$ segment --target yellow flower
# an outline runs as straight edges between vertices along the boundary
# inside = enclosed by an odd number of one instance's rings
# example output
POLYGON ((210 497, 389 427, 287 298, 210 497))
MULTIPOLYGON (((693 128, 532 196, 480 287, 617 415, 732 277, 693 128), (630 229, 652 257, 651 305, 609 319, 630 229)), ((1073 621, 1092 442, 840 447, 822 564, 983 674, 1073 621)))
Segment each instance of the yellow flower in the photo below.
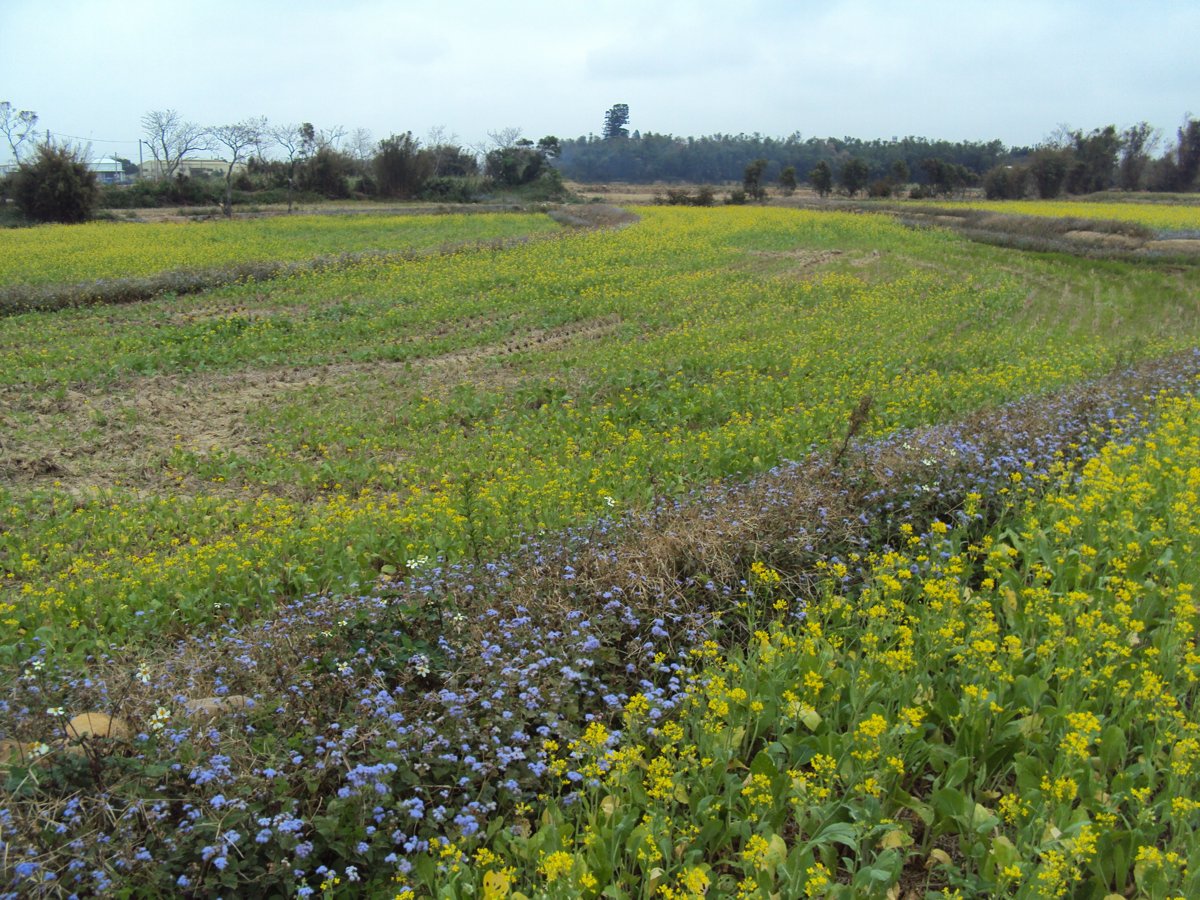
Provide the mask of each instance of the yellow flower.
POLYGON ((556 851, 543 858, 538 870, 543 874, 547 881, 552 883, 571 872, 575 862, 571 855, 563 851, 556 851))

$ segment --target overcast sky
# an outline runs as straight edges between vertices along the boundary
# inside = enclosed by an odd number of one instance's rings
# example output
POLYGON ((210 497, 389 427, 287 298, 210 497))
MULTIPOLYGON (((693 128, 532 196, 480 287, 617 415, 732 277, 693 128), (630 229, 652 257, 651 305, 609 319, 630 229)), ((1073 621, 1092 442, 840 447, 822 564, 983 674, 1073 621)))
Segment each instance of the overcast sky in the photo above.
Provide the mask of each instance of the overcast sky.
POLYGON ((1148 121, 1172 138, 1185 113, 1200 113, 1200 5, 1199 0, 1064 0, 930 0, 923 2, 876 0, 689 2, 650 0, 451 0, 439 3, 374 0, 121 0, 0 0, 0 99, 40 115, 39 129, 92 142, 93 157, 113 153, 137 160, 141 115, 170 107, 199 124, 220 124, 263 115, 273 123, 310 121, 319 127, 368 128, 376 139, 409 129, 421 138, 438 125, 470 146, 485 143, 487 132, 517 125, 532 139, 548 134, 571 138, 602 131, 604 112, 616 102, 630 105, 630 129, 688 135, 724 133, 882 138, 918 136, 1034 144, 1062 124, 1083 129, 1148 121))

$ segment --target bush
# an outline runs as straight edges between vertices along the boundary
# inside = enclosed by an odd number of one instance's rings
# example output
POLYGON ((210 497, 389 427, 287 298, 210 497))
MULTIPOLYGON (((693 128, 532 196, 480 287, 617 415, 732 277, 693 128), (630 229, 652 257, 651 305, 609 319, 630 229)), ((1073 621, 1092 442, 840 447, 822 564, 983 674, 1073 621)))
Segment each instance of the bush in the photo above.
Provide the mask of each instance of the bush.
POLYGON ((39 222, 79 223, 90 219, 97 202, 99 192, 95 176, 74 148, 46 143, 38 147, 35 161, 19 168, 13 183, 13 194, 16 205, 27 218, 39 222))
POLYGON ((992 200, 1015 199, 1022 199, 1026 193, 1029 175, 1029 170, 1024 166, 999 165, 991 169, 984 175, 983 182, 984 191, 987 198, 992 200))
POLYGON ((476 202, 478 196, 480 184, 478 178, 442 176, 432 178, 426 182, 420 194, 421 199, 434 201, 458 203, 469 203, 476 202))
POLYGON ((725 203, 729 205, 744 205, 747 201, 747 195, 745 191, 741 189, 734 189, 726 197, 725 203))
POLYGON ((659 205, 678 205, 706 207, 714 205, 715 199, 715 191, 709 186, 701 186, 693 196, 686 188, 667 188, 665 196, 655 194, 654 202, 659 205))
POLYGON ((886 179, 877 179, 868 186, 868 196, 876 198, 887 198, 891 196, 893 188, 891 182, 886 179))

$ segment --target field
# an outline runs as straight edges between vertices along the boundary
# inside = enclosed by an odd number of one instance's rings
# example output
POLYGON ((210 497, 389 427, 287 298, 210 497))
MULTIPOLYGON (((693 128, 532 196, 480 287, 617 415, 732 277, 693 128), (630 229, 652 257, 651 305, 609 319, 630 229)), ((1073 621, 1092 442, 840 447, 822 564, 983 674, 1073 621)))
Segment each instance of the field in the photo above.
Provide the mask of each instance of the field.
POLYGON ((1177 231, 1200 232, 1200 204, 1073 201, 1050 202, 1046 201, 982 201, 973 203, 953 202, 936 204, 946 209, 965 208, 985 209, 999 213, 1044 217, 1077 217, 1135 223, 1160 231, 1177 231))
MULTIPOLYGON (((279 895, 504 896, 1187 896, 1200 890, 1200 731, 1191 712, 1200 678, 1194 560, 1200 283, 1195 264, 1022 252, 866 214, 788 208, 648 209, 622 228, 564 230, 546 217, 506 215, 97 226, 0 235, 2 280, 39 286, 342 253, 354 258, 180 296, 6 316, 0 344, 0 661, 17 676, 0 694, 0 881, 23 893, 276 891, 279 895), (70 717, 91 710, 119 720, 82 740, 70 717)), ((1159 229, 1196 229, 1195 208, 1104 209, 1093 214, 1159 229)))

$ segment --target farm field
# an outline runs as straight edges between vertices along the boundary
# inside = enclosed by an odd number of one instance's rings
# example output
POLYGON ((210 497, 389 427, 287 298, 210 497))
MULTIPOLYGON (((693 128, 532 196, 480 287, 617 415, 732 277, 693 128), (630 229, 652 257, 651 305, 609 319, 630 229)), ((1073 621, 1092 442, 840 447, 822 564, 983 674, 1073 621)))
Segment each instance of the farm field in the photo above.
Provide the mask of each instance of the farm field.
MULTIPOLYGON (((1195 267, 1015 252, 865 214, 735 207, 711 209, 646 208, 625 228, 357 264, 148 302, 7 316, 0 342, 0 660, 20 676, 0 692, 0 881, 21 892, 236 891, 254 883, 290 895, 484 896, 1186 896, 1198 888, 1200 732, 1191 713, 1200 669, 1196 648, 1194 473, 1200 470, 1200 418, 1191 395, 1200 371, 1200 284, 1195 267), (77 741, 65 720, 91 708, 121 718, 120 733, 77 741)), ((394 230, 413 246, 557 232, 549 218, 481 216, 394 230)))
POLYGON ((236 286, 191 299, 8 318, 0 353, 0 406, 6 427, 3 555, 5 624, 15 638, 47 628, 59 649, 95 646, 260 612, 265 597, 298 595, 366 580, 422 557, 474 558, 511 548, 523 536, 583 523, 610 508, 633 508, 714 478, 752 473, 835 438, 861 396, 874 397, 871 434, 929 422, 1105 371, 1121 360, 1189 347, 1197 328, 1195 284, 1175 271, 1099 268, 1072 260, 1021 260, 962 245, 942 234, 912 234, 882 218, 766 210, 648 211, 637 227, 518 247, 398 262, 381 261, 261 286, 236 286))
POLYGON ((1164 232, 1183 231, 1200 232, 1200 203, 1188 204, 1178 203, 1014 200, 1010 201, 981 201, 955 201, 931 203, 923 201, 923 205, 952 209, 978 209, 1010 214, 1051 218, 1074 217, 1133 223, 1164 232))
POLYGON ((368 251, 395 252, 436 249, 443 245, 493 240, 555 231, 559 227, 544 215, 482 214, 478 215, 350 216, 281 216, 235 221, 117 225, 103 221, 68 227, 51 225, 0 231, 0 286, 55 284, 150 275, 175 270, 196 270, 257 261, 298 261, 316 257, 368 251))

